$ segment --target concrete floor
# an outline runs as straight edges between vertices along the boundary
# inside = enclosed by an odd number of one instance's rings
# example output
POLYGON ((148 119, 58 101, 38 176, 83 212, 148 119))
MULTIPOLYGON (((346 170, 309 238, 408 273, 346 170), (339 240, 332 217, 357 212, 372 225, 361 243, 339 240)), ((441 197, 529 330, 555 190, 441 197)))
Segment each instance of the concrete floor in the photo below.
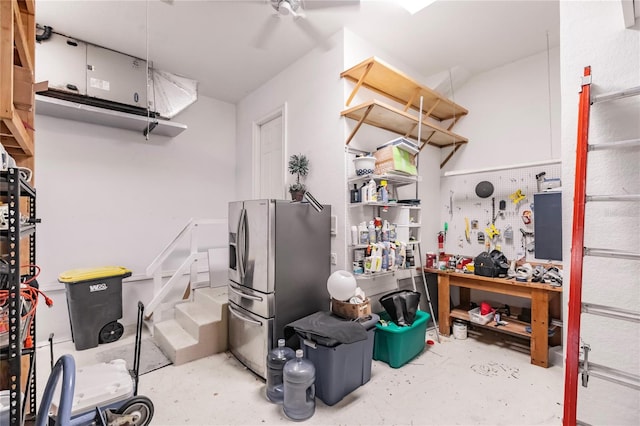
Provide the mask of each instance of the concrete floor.
MULTIPOLYGON (((390 368, 385 362, 373 361, 370 381, 357 389, 333 406, 328 406, 317 399, 315 415, 304 423, 322 425, 544 425, 561 425, 563 375, 561 365, 546 369, 531 365, 528 354, 503 346, 500 340, 487 336, 464 340, 441 338, 441 342, 427 347, 423 353, 399 369, 390 368)), ((154 425, 260 425, 289 423, 280 406, 270 403, 265 396, 265 384, 227 352, 201 359, 178 367, 171 365, 140 376, 139 394, 148 396, 155 405, 154 425)), ((97 363, 95 354, 115 345, 131 344, 134 336, 129 331, 117 342, 78 352, 74 350, 73 343, 65 342, 54 345, 55 357, 71 352, 78 366, 97 363)), ((38 402, 48 376, 48 347, 38 348, 38 402)), ((428 339, 436 340, 434 331, 427 331, 428 339)))

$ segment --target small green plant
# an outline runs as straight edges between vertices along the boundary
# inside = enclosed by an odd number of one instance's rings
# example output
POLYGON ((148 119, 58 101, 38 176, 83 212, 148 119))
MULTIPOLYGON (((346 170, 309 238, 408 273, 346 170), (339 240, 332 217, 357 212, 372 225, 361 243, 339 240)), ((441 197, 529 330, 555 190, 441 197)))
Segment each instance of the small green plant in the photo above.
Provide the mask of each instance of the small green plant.
POLYGON ((302 154, 295 154, 290 156, 288 167, 289 173, 296 176, 296 182, 290 185, 289 190, 291 192, 305 192, 306 188, 305 184, 300 182, 300 178, 308 175, 309 169, 309 162, 306 156, 302 154))

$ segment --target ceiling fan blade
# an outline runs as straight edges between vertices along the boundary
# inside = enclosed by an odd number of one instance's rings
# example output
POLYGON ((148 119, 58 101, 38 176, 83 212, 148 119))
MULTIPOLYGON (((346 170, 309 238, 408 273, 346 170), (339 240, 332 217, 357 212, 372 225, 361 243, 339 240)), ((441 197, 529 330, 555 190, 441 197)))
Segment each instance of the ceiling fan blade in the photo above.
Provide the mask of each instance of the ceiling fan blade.
POLYGON ((341 7, 360 7, 360 0, 302 0, 302 8, 305 10, 324 9, 328 8, 341 7))
POLYGON ((280 20, 278 14, 273 14, 267 18, 257 34, 256 34, 251 45, 259 49, 265 49, 268 39, 273 35, 280 20))
POLYGON ((327 38, 323 37, 319 30, 306 19, 302 18, 297 18, 293 21, 319 46, 325 50, 331 50, 332 45, 327 38))

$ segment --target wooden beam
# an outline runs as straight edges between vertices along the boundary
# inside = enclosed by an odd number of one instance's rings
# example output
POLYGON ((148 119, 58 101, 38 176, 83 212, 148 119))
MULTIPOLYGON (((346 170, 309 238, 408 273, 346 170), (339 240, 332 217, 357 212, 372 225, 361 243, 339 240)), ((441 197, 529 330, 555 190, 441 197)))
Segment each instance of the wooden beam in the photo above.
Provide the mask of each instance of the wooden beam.
MULTIPOLYGON (((425 118, 424 116, 423 120, 428 117, 430 117, 433 112, 440 102, 440 99, 437 99, 436 101, 429 110, 425 113, 424 114, 425 118)), ((448 130, 450 130, 449 128, 448 130)))
POLYGON ((34 62, 31 56, 29 46, 29 42, 26 29, 18 5, 17 0, 12 0, 15 20, 14 33, 15 48, 16 47, 22 66, 33 72, 34 69, 33 64, 34 62))
POLYGON ((35 0, 19 0, 18 4, 19 4, 21 10, 26 12, 32 15, 35 15, 35 9, 36 11, 35 4, 35 0))
POLYGON ((21 148, 17 145, 14 138, 12 137, 8 137, 0 136, 0 142, 7 151, 15 158, 14 154, 17 150, 18 152, 22 152, 21 148))
POLYGON ((405 112, 409 110, 413 104, 413 103, 415 99, 419 94, 420 93, 420 89, 421 88, 417 87, 416 88, 407 101, 403 110, 405 112))
POLYGON ((452 121, 448 127, 446 129, 450 131, 457 122, 462 116, 456 116, 452 121))
POLYGON ((33 145, 32 141, 21 119, 15 111, 11 119, 3 118, 3 122, 9 129, 24 152, 25 155, 34 155, 33 145))
POLYGON ((14 3, 5 1, 0 1, 0 119, 9 119, 13 117, 13 45, 14 23, 12 7, 14 3))
POLYGON ((440 165, 440 168, 441 170, 452 157, 457 151, 459 149, 463 146, 463 142, 459 144, 455 145, 453 149, 445 159, 440 165))
POLYGON ((367 75, 371 69, 373 65, 373 62, 369 62, 371 63, 368 63, 365 70, 363 74, 358 81, 352 91, 346 102, 346 106, 349 106, 350 103, 359 89, 362 85, 367 75))
POLYGON ((373 108, 373 104, 367 107, 367 109, 360 120, 358 122, 347 139, 345 143, 347 145, 349 144, 361 126, 365 121, 367 117, 370 113, 373 108))

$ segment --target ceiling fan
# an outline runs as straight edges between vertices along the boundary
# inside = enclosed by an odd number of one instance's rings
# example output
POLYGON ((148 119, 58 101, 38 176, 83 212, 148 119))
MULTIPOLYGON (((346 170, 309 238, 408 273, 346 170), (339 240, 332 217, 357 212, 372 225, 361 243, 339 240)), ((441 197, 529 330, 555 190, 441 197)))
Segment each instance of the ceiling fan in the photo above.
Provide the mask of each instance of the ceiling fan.
MULTIPOLYGON (((259 32, 255 38, 253 45, 258 48, 264 48, 268 40, 274 32, 281 17, 291 15, 297 26, 301 28, 309 37, 326 50, 331 47, 329 43, 322 35, 314 25, 309 22, 304 12, 312 10, 325 9, 340 7, 358 7, 361 0, 268 0, 268 2, 275 12, 271 18, 267 19, 259 32)), ((263 1, 260 3, 267 3, 267 1, 263 1)))

